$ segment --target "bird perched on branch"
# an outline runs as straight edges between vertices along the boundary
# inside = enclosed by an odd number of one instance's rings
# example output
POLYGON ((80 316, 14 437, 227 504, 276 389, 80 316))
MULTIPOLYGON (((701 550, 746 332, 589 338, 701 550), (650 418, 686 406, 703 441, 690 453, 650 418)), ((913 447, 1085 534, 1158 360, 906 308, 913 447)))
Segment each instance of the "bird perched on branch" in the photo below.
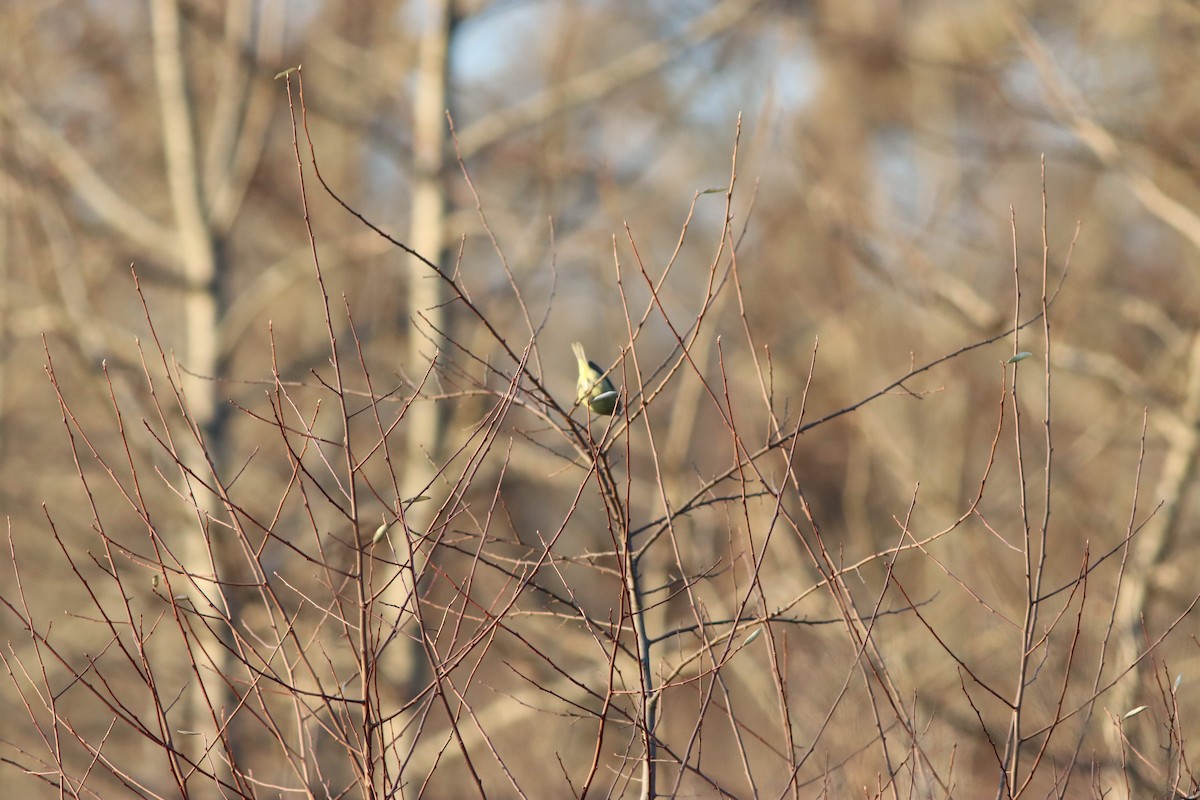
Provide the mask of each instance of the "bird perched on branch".
POLYGON ((572 348, 578 364, 579 374, 577 386, 579 403, 586 403, 592 412, 603 415, 613 415, 618 407, 618 393, 610 379, 606 375, 599 365, 587 359, 584 349, 580 343, 574 342, 572 348))

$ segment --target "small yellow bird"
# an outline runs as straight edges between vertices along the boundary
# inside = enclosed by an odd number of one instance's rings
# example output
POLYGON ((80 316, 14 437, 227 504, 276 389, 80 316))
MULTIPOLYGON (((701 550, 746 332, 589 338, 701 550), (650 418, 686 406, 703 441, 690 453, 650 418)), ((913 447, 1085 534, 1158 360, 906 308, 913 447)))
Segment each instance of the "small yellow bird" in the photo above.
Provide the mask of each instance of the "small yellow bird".
POLYGON ((572 348, 578 364, 579 374, 577 386, 579 404, 586 401, 592 412, 603 415, 613 415, 617 409, 619 396, 612 382, 604 373, 603 369, 594 362, 588 360, 581 344, 575 341, 572 348))

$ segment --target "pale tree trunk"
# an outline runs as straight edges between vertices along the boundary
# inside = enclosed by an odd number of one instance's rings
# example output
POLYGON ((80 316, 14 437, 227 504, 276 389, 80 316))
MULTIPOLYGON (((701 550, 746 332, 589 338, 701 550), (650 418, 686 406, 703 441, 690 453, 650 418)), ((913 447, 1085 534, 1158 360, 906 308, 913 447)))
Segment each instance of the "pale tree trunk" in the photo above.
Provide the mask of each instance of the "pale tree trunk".
MULTIPOLYGON (((1169 443, 1154 497, 1163 501, 1157 512, 1133 538, 1115 609, 1114 646, 1112 664, 1116 670, 1124 670, 1142 656, 1148 639, 1152 642, 1158 633, 1154 628, 1144 630, 1146 609, 1153 606, 1167 572, 1165 565, 1175 548, 1182 507, 1194 478, 1200 453, 1200 331, 1193 335, 1188 361, 1188 377, 1179 415, 1172 421, 1174 429, 1167 438, 1169 443)), ((1114 758, 1125 749, 1133 777, 1141 776, 1140 761, 1121 738, 1123 734, 1134 749, 1146 756, 1153 756, 1160 752, 1159 744, 1153 740, 1147 720, 1135 719, 1119 728, 1113 718, 1104 720, 1110 755, 1114 758)), ((1114 686, 1104 705, 1117 719, 1140 705, 1152 704, 1154 697, 1147 694, 1143 680, 1152 668, 1145 660, 1114 686)), ((1105 786, 1114 792, 1113 797, 1126 799, 1162 786, 1163 775, 1143 785, 1127 782, 1117 773, 1105 786)))
MULTIPOLYGON (((181 361, 186 370, 179 375, 187 416, 204 445, 188 432, 175 438, 181 463, 203 477, 210 472, 206 459, 219 464, 224 433, 218 414, 217 397, 220 252, 206 211, 193 110, 187 86, 180 19, 176 0, 153 0, 151 4, 155 67, 169 189, 178 241, 177 251, 184 284, 183 318, 184 346, 181 361)), ((229 759, 235 752, 213 745, 237 698, 230 687, 237 665, 228 628, 215 621, 210 626, 196 625, 196 637, 181 656, 194 664, 184 696, 182 716, 173 727, 191 737, 180 742, 207 767, 214 769, 219 780, 231 780, 229 759)), ((191 524, 181 519, 170 544, 181 557, 182 567, 192 578, 188 597, 202 615, 230 620, 237 615, 220 583, 229 567, 222 555, 235 548, 234 531, 211 523, 224 515, 220 500, 180 471, 186 494, 197 502, 196 518, 191 524)))
MULTIPOLYGON (((448 149, 448 49, 454 21, 451 0, 429 0, 424 10, 413 105, 413 192, 407 244, 441 269, 447 269, 445 173, 448 149)), ((395 549, 402 563, 411 558, 381 596, 382 608, 396 609, 395 625, 406 628, 401 647, 389 650, 378 665, 385 685, 399 689, 404 703, 421 690, 430 672, 418 620, 414 618, 418 582, 428 554, 401 545, 395 549)), ((405 499, 427 494, 431 501, 414 505, 404 513, 407 527, 416 534, 424 533, 432 523, 441 498, 435 478, 442 455, 446 418, 438 401, 420 399, 409 408, 403 428, 406 436, 401 485, 405 499)), ((444 358, 447 316, 443 303, 446 293, 443 281, 420 261, 408 257, 401 266, 407 278, 408 312, 402 323, 407 329, 408 342, 403 369, 414 384, 419 384, 435 360, 444 358)), ((416 726, 402 718, 394 730, 406 732, 397 739, 386 743, 390 775, 396 777, 401 762, 406 760, 415 742, 416 726)), ((422 394, 435 391, 440 382, 435 371, 426 382, 422 394)))

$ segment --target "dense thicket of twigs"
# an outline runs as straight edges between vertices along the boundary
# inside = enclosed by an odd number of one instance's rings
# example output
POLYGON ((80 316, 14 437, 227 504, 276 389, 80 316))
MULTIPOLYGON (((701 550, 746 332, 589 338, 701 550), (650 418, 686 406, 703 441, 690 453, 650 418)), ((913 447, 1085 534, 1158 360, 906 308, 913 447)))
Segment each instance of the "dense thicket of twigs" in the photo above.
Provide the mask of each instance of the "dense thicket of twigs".
POLYGON ((289 44, 271 3, 221 12, 159 0, 119 36, 99 19, 7 10, 12 52, 47 65, 57 43, 148 41, 124 63, 103 46, 90 51, 97 100, 152 88, 162 133, 154 147, 65 91, 86 82, 79 70, 46 76, 46 97, 9 82, 0 101, 9 227, 2 436, 9 560, 3 581, 3 782, 32 797, 1193 797, 1200 785, 1191 765, 1195 649, 1190 497, 1200 445, 1200 337, 1196 329, 1195 102, 1194 12, 1155 7, 1102 24, 1027 10, 855 14, 731 0, 699 5, 686 20, 606 7, 562 11, 559 44, 536 42, 545 85, 515 69, 510 87, 478 78, 487 11, 382 4, 356 19, 324 7, 289 44), (574 339, 620 388, 617 414, 597 415, 575 398, 574 339), (1115 77, 1078 76, 1063 37, 1088 56, 1098 41, 1146 58, 1115 77), (772 41, 815 89, 806 99, 757 54, 772 41), (635 33, 661 33, 601 60, 588 30, 635 33), (264 66, 307 53, 317 60, 269 79, 264 66), (377 31, 404 29, 404 56, 373 41, 377 31), (383 79, 413 74, 412 110, 383 79), (1135 85, 1160 99, 1141 119, 1135 85), (204 52, 222 66, 208 86, 204 52), (127 175, 99 166, 123 156, 127 175))

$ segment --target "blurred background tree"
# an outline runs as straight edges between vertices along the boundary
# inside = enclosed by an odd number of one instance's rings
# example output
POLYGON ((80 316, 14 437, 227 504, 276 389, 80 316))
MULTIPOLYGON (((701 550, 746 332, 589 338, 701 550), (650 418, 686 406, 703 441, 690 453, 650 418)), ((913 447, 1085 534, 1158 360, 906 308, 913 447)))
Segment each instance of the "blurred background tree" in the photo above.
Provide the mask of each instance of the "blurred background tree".
MULTIPOLYGON (((755 357, 721 358, 748 321, 760 359, 770 350, 770 398, 783 427, 838 410, 932 359, 1006 330, 1013 320, 1013 258, 1033 277, 1043 263, 1042 154, 1051 284, 1071 268, 1054 306, 1055 466, 1049 584, 1069 584, 1083 559, 1120 547, 1129 527, 1143 411, 1149 409, 1139 528, 1129 552, 1092 573, 1102 612, 1073 644, 1046 648, 1045 662, 1085 670, 1071 700, 1116 680, 1198 596, 1189 531, 1200 426, 1199 8, 1184 2, 1037 3, 735 0, 682 2, 234 2, 67 3, 43 1, 0 6, 1 200, 0 494, 30 603, 93 656, 108 639, 63 613, 85 604, 84 586, 50 559, 45 504, 65 542, 86 551, 96 537, 43 365, 51 351, 57 377, 101 449, 121 446, 107 375, 137 449, 130 459, 163 473, 141 489, 172 516, 153 523, 183 570, 224 577, 192 601, 254 626, 256 576, 206 474, 234 481, 250 512, 360 541, 374 530, 279 498, 294 466, 267 453, 279 433, 249 415, 272 390, 272 372, 313 400, 329 365, 329 338, 298 190, 282 70, 302 63, 308 128, 323 177, 350 206, 410 245, 454 279, 519 354, 533 340, 529 367, 564 405, 574 401, 573 340, 607 368, 630 350, 629 321, 652 301, 633 264, 664 280, 636 347, 645 380, 677 351, 667 318, 700 315, 725 222, 724 188, 741 114, 732 223, 741 292, 723 289, 689 353, 699 372, 728 379, 730 415, 765 431, 755 357), (191 431, 173 444, 181 469, 139 422, 159 419, 144 377, 176 373, 181 396, 158 401, 191 431), (134 264, 166 360, 157 364, 129 265, 134 264)), ((583 568, 589 554, 614 549, 598 504, 581 506, 537 435, 537 415, 513 411, 504 447, 479 463, 469 492, 455 495, 464 441, 490 408, 504 354, 426 266, 394 248, 310 187, 308 211, 339 342, 351 341, 342 296, 379 394, 414 400, 391 455, 399 492, 364 491, 362 525, 387 519, 398 500, 428 494, 407 523, 421 532, 451 525, 446 508, 501 509, 486 531, 518 557, 572 520, 554 546, 563 570, 537 579, 606 621, 621 594, 612 577, 583 568)), ((907 382, 903 389, 805 435, 776 480, 792 469, 836 559, 847 566, 894 545, 919 483, 910 529, 919 537, 946 527, 973 505, 996 431, 999 364, 1013 351, 1010 338, 907 382)), ((706 750, 706 768, 737 796, 860 792, 886 772, 854 700, 829 706, 855 656, 840 627, 795 628, 773 640, 790 722, 751 687, 773 684, 765 663, 738 665, 747 728, 762 732, 761 750, 815 747, 798 774, 706 750)), ((1015 474, 996 474, 976 518, 893 569, 947 648, 997 686, 1012 672, 1013 631, 996 618, 1020 619, 1024 576, 999 538, 1018 518, 1015 474)), ((1157 791, 1177 780, 1160 748, 1193 717, 1194 629, 1185 624, 1109 692, 1047 759, 1062 764, 1086 741, 1075 794, 1157 791), (1183 675, 1174 716, 1110 720, 1158 698, 1162 675, 1183 675)), ((1007 710, 968 704, 959 668, 915 621, 881 621, 873 634, 941 772, 963 797, 995 792, 1007 710)), ((695 374, 683 370, 656 416, 658 456, 629 451, 630 514, 650 521, 733 462, 721 414, 695 374)), ((552 752, 570 764, 591 759, 594 730, 532 712, 526 684, 540 676, 527 651, 501 643, 487 652, 484 695, 523 699, 477 708, 491 741, 522 740, 500 750, 530 797, 569 792, 552 752)), ((671 587, 650 614, 659 630, 686 623, 697 606, 727 618, 762 516, 681 519, 681 553, 648 562, 649 585, 671 587)), ((248 681, 228 626, 210 625, 168 681, 200 755, 207 708, 226 720, 248 681)), ((776 610, 822 578, 795 536, 776 535, 761 566, 761 612, 776 610)), ((408 789, 460 796, 459 751, 414 748, 408 789)), ((437 638, 408 629, 409 655, 379 662, 397 708, 423 695, 422 650, 437 638)), ((686 741, 697 688, 666 692, 660 737, 686 741)), ((97 493, 100 514, 135 541, 146 524, 114 493, 97 493)), ((256 764, 256 742, 232 735, 221 763, 256 764)), ((383 598, 401 628, 411 585, 399 580, 383 598)), ((875 603, 882 562, 863 568, 859 604, 875 603)), ((28 637, 5 616, 13 658, 31 664, 28 637)), ((794 613, 820 620, 839 616, 821 592, 794 613)), ((426 578, 427 601, 460 609, 447 585, 426 578)), ((348 436, 328 413, 312 429, 331 443, 348 436)), ((111 717, 98 707, 82 736, 100 742, 111 717)), ((1027 382, 1024 411, 1037 420, 1046 400, 1027 382)), ((265 544, 260 557, 283 571, 290 551, 265 544)), ((105 752, 134 752, 145 744, 117 736, 105 752)), ((1020 318, 1037 313, 1036 289, 1026 288, 1020 318)), ((612 767, 612 793, 633 792, 612 767)), ((434 554, 446 576, 464 564, 434 554)), ((30 731, 4 737, 37 748, 30 731)), ((1035 791, 1063 785, 1047 773, 1035 791)), ((4 708, 21 702, 6 684, 4 708)))

